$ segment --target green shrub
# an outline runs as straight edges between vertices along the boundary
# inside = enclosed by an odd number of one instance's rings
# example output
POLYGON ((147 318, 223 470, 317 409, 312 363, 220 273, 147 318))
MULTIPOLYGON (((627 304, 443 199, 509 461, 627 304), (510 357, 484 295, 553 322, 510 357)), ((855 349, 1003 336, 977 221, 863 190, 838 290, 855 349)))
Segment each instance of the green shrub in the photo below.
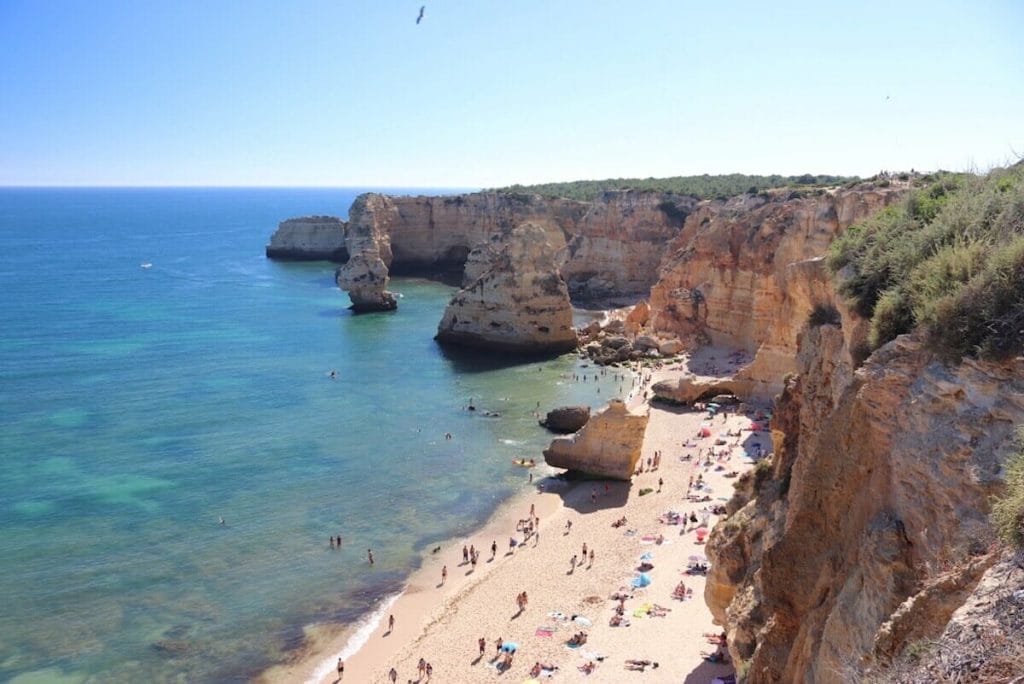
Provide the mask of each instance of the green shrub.
POLYGON ((833 306, 820 304, 815 306, 810 315, 808 322, 811 327, 818 327, 826 324, 840 326, 841 324, 841 317, 837 309, 833 306))
POLYGON ((918 328, 924 331, 930 347, 951 362, 970 355, 998 361, 1024 352, 1024 163, 1010 168, 995 170, 984 176, 941 173, 928 179, 928 184, 911 192, 902 204, 891 206, 846 231, 831 246, 827 262, 832 271, 840 276, 839 290, 858 314, 871 320, 870 347, 875 349, 898 335, 918 328))
POLYGON ((1003 496, 996 499, 992 504, 991 521, 1001 539, 1016 550, 1024 550, 1024 427, 1018 431, 1018 449, 1016 454, 1009 459, 1006 465, 1006 490, 1003 496))

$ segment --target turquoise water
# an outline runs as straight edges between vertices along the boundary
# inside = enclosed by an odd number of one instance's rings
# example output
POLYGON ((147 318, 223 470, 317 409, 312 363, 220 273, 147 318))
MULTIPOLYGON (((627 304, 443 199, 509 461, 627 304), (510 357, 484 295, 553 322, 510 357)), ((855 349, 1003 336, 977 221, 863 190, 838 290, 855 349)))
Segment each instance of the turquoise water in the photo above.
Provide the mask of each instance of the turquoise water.
MULTIPOLYGON (((532 411, 570 402, 599 404, 595 385, 568 382, 579 362, 571 355, 541 362, 445 355, 431 340, 452 288, 420 280, 395 280, 392 288, 402 293, 399 312, 351 316, 328 263, 292 264, 267 261, 262 250, 279 220, 303 214, 344 213, 357 191, 276 189, 32 190, 0 189, 0 509, 4 527, 0 540, 0 681, 243 681, 300 644, 302 625, 321 620, 353 621, 402 584, 428 546, 478 526, 501 501, 525 485, 523 471, 509 463, 514 456, 535 455, 551 437, 537 427, 532 411), (471 397, 478 407, 502 412, 500 419, 462 410, 471 397), (343 551, 328 550, 327 538, 340 532, 346 539, 343 551), (373 547, 377 562, 371 569, 364 561, 366 548, 373 547)), ((618 388, 602 380, 605 399, 618 388)))

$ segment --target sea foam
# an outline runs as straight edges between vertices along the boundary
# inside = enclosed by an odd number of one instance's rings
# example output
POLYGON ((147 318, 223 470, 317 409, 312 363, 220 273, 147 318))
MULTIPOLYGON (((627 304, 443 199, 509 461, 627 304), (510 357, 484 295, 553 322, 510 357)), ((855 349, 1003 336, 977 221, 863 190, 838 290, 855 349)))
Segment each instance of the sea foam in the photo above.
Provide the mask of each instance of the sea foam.
POLYGON ((306 684, 316 684, 334 672, 339 658, 346 662, 365 645, 374 631, 380 624, 384 616, 401 595, 399 592, 385 599, 377 609, 360 620, 357 624, 356 629, 340 652, 327 658, 318 665, 312 676, 306 680, 306 684))

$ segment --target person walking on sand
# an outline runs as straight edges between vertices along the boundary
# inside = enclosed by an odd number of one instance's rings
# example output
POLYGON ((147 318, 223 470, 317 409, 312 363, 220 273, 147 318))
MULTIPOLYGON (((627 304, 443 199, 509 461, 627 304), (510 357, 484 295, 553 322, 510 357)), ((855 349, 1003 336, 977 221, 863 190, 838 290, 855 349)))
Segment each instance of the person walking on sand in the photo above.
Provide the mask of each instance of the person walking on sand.
POLYGON ((398 674, 395 668, 393 667, 392 667, 389 672, 389 677, 390 681, 394 684, 397 680, 398 674))
POLYGON ((589 554, 589 567, 593 566, 595 556, 593 548, 591 548, 589 554))
POLYGON ((572 524, 572 520, 567 520, 566 522, 566 526, 565 530, 567 535, 571 530, 572 524))
POLYGON ((421 657, 418 662, 417 670, 418 670, 420 680, 424 677, 426 668, 426 663, 425 659, 421 657))
POLYGON ((570 564, 570 571, 576 567, 578 556, 574 554, 571 559, 570 564))
POLYGON ((462 549, 463 563, 464 564, 468 564, 469 560, 469 553, 467 547, 464 545, 462 549))
POLYGON ((491 560, 493 561, 496 555, 497 547, 496 541, 492 539, 491 549, 492 553, 491 560))
POLYGON ((486 646, 486 641, 485 637, 479 637, 478 642, 479 654, 481 658, 484 655, 486 646))
POLYGON ((339 657, 337 664, 337 672, 339 682, 343 678, 344 674, 344 663, 343 659, 339 657))
POLYGON ((393 632, 395 623, 395 618, 393 614, 389 614, 388 625, 388 633, 389 633, 393 632))
POLYGON ((663 485, 663 479, 659 477, 657 493, 660 493, 662 489, 663 485))
POLYGON ((441 575, 441 584, 444 585, 446 581, 447 575, 447 567, 445 564, 442 568, 441 575))

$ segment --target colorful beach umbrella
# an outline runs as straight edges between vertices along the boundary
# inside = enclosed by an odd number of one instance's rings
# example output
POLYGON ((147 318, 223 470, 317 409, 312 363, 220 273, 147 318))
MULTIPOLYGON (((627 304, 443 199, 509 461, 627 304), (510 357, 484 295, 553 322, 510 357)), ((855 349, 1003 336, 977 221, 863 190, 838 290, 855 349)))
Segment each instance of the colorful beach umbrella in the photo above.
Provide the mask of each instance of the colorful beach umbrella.
POLYGON ((632 579, 632 586, 637 588, 641 587, 645 587, 651 584, 651 577, 645 573, 641 573, 632 579))
POLYGON ((514 642, 507 641, 502 644, 501 651, 508 653, 515 653, 519 646, 514 642))

